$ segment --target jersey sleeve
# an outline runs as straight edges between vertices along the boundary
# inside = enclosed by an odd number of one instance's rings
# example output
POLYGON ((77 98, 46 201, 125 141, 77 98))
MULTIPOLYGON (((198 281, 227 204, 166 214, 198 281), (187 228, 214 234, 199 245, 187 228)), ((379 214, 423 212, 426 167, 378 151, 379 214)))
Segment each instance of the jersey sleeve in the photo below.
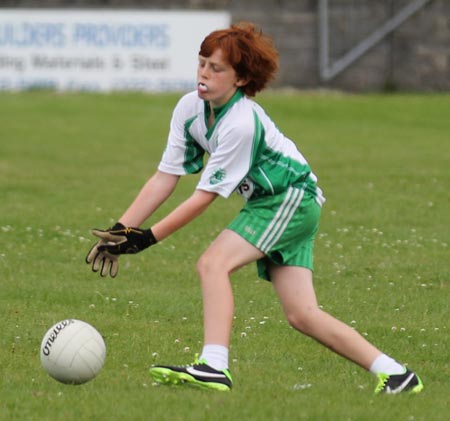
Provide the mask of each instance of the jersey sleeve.
POLYGON ((188 129, 193 122, 198 117, 195 113, 195 107, 191 106, 190 101, 191 98, 187 95, 181 99, 175 108, 171 120, 167 144, 157 170, 171 174, 178 175, 192 174, 201 171, 203 167, 203 162, 204 150, 190 137, 188 129))
POLYGON ((252 160, 252 154, 254 146, 254 125, 248 123, 244 125, 241 123, 240 125, 228 126, 219 131, 217 139, 218 144, 216 150, 211 155, 196 188, 216 193, 227 199, 231 194, 241 183, 246 176, 250 168, 252 160))

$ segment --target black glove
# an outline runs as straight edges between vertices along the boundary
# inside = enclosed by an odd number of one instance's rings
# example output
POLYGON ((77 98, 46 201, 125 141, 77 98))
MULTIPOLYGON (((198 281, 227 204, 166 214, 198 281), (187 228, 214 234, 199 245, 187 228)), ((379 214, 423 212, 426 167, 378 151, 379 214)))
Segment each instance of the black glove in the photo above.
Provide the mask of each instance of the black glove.
POLYGON ((111 228, 104 231, 94 229, 93 234, 100 238, 98 242, 92 246, 86 257, 86 264, 92 264, 92 272, 97 272, 100 270, 101 277, 107 276, 109 271, 110 276, 114 278, 118 272, 118 255, 113 255, 106 251, 99 250, 99 247, 113 241, 111 237, 108 233, 114 231, 125 228, 122 224, 117 223, 111 228))
POLYGON ((92 233, 105 241, 98 246, 98 251, 101 252, 107 253, 114 256, 122 254, 135 254, 157 243, 157 241, 152 232, 151 229, 143 229, 132 227, 126 227, 119 223, 117 223, 112 229, 104 231, 102 230, 93 230, 92 233))

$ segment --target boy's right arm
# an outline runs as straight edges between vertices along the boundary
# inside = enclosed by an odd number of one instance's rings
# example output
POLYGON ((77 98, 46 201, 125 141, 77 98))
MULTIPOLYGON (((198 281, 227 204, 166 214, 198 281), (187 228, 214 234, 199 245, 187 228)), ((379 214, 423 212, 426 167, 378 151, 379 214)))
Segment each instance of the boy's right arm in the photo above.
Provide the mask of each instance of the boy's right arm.
MULTIPOLYGON (((91 248, 86 257, 86 263, 91 264, 94 272, 100 271, 101 276, 105 276, 109 275, 115 277, 118 272, 118 255, 109 253, 107 250, 103 250, 104 246, 112 242, 118 245, 128 239, 128 237, 118 236, 111 236, 111 234, 118 234, 114 231, 121 230, 126 227, 138 227, 169 197, 174 190, 179 179, 179 176, 157 171, 147 182, 143 187, 132 203, 113 228, 106 230, 93 230, 93 234, 101 239, 91 248)), ((137 234, 146 234, 147 231, 151 234, 149 239, 145 236, 137 235, 138 239, 143 243, 152 243, 156 242, 150 230, 141 230, 136 229, 137 234)))
POLYGON ((119 220, 120 223, 127 227, 139 227, 148 217, 152 215, 165 200, 171 195, 175 188, 180 176, 157 171, 147 182, 129 207, 119 220))

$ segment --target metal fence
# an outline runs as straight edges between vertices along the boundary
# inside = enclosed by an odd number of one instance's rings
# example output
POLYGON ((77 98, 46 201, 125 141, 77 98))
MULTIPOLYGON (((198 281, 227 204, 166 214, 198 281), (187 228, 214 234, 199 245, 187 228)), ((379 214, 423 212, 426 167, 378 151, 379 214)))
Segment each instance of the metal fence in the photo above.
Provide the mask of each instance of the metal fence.
POLYGON ((230 12, 232 21, 251 20, 273 37, 280 52, 281 68, 275 86, 286 86, 304 89, 323 87, 357 91, 374 91, 386 89, 425 91, 450 91, 450 0, 216 0, 15 0, 3 0, 0 4, 0 15, 2 7, 29 8, 63 8, 70 13, 70 9, 77 8, 140 9, 225 10, 230 12))

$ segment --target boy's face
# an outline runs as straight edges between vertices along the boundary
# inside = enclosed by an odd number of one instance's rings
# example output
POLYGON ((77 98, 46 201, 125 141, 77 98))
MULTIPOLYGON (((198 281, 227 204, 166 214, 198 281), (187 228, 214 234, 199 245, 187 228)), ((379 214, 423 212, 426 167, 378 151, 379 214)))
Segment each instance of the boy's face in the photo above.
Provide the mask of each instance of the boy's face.
POLYGON ((243 86, 245 82, 237 77, 236 72, 224 57, 221 49, 216 49, 211 56, 207 57, 199 56, 199 62, 197 72, 197 89, 199 97, 204 100, 209 101, 214 108, 225 104, 234 94, 239 86, 243 86))

